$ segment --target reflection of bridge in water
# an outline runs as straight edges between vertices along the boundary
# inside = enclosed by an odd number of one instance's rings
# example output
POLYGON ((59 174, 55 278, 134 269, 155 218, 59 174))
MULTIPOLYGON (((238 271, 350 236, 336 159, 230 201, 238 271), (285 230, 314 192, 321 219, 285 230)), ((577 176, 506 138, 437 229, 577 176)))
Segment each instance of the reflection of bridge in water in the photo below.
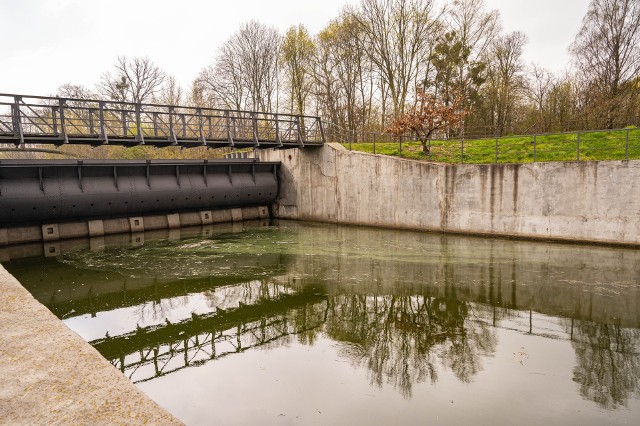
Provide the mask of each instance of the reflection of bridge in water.
POLYGON ((284 344, 283 339, 306 332, 319 327, 323 324, 322 317, 307 318, 309 307, 326 306, 325 297, 316 293, 303 294, 283 295, 272 301, 264 301, 203 315, 192 314, 192 318, 175 324, 168 323, 164 325, 144 329, 140 328, 133 332, 114 337, 108 337, 90 342, 100 353, 134 382, 144 381, 232 354, 275 343, 284 344))
MULTIPOLYGON (((638 301, 638 286, 631 285, 637 265, 627 258, 636 252, 595 248, 576 259, 563 246, 501 241, 479 250, 478 241, 452 236, 443 255, 465 260, 452 269, 436 257, 428 262, 403 261, 388 235, 383 238, 390 257, 380 251, 366 229, 339 229, 345 236, 324 235, 331 240, 348 241, 367 240, 375 256, 359 256, 353 247, 341 248, 352 256, 332 256, 327 252, 320 227, 301 228, 296 235, 287 230, 286 245, 296 250, 276 249, 274 242, 285 238, 274 227, 240 233, 226 232, 209 235, 204 247, 198 244, 199 239, 154 243, 149 239, 133 252, 124 247, 86 254, 78 252, 65 255, 59 260, 18 260, 6 266, 42 303, 69 321, 84 320, 78 316, 105 315, 118 309, 125 327, 87 338, 108 359, 134 381, 142 381, 255 348, 270 348, 296 341, 309 343, 322 336, 338 343, 343 356, 368 372, 370 382, 376 385, 390 384, 408 398, 415 383, 438 380, 443 368, 463 382, 470 382, 483 367, 486 359, 495 353, 500 332, 505 331, 564 341, 576 352, 576 363, 572 373, 582 395, 604 407, 623 406, 630 395, 640 390, 640 334, 635 306, 638 301), (574 270, 575 283, 564 283, 564 272, 576 263, 587 266, 574 270), (194 294, 206 302, 206 307, 194 312, 194 294), (310 258, 315 249, 302 243, 311 240, 323 255, 310 258), (602 287, 610 275, 619 280, 617 286, 602 287), (607 264, 590 267, 608 253, 607 264), (521 259, 511 255, 516 249, 527 252, 521 259), (260 249, 246 243, 261 240, 260 249), (186 252, 183 259, 174 248, 186 252), (499 264, 489 258, 501 256, 499 264)), ((442 243, 443 236, 419 235, 419 244, 442 243)), ((411 235, 400 234, 403 246, 412 245, 411 235)))

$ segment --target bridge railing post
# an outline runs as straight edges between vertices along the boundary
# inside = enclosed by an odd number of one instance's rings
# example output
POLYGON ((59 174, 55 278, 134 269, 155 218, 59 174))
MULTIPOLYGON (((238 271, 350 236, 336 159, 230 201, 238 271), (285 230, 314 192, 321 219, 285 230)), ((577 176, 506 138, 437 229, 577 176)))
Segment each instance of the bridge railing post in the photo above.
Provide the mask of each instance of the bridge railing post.
POLYGON ((141 122, 141 105, 140 103, 136 103, 135 108, 135 112, 136 126, 137 130, 136 139, 140 144, 144 144, 144 139, 143 130, 141 122))
POLYGON ((252 127, 253 139, 254 147, 259 147, 258 130, 257 119, 256 114, 254 111, 251 115, 252 123, 252 127))
POLYGON ((104 111, 105 111, 105 102, 100 100, 99 105, 99 115, 100 135, 103 144, 107 144, 108 142, 107 130, 104 111))
POLYGON ((66 130, 65 115, 65 99, 60 98, 62 99, 59 99, 59 103, 58 107, 60 120, 60 138, 63 143, 68 143, 68 138, 66 130))
POLYGON ((275 117, 275 133, 276 131, 275 140, 276 142, 278 147, 282 147, 283 145, 281 140, 280 131, 279 120, 280 122, 279 116, 276 112, 275 117))
POLYGON ((169 106, 169 133, 168 138, 172 143, 173 145, 177 145, 177 139, 174 127, 174 122, 173 118, 174 114, 174 108, 173 106, 169 106))
POLYGON ((300 118, 299 116, 295 116, 295 122, 297 133, 298 145, 299 143, 300 147, 304 147, 304 143, 302 135, 301 125, 300 122, 300 118))
POLYGON ((24 146, 24 135, 22 125, 22 121, 20 107, 20 103, 23 99, 19 96, 14 96, 14 103, 12 106, 13 129, 13 133, 19 137, 19 142, 16 143, 16 146, 24 146))
POLYGON ((202 113, 202 109, 201 108, 197 108, 196 110, 198 118, 199 136, 199 140, 202 145, 206 145, 206 141, 204 133, 204 125, 202 113))
POLYGON ((320 135, 321 139, 321 143, 324 144, 326 143, 325 135, 323 126, 322 119, 319 117, 316 118, 319 126, 320 135))

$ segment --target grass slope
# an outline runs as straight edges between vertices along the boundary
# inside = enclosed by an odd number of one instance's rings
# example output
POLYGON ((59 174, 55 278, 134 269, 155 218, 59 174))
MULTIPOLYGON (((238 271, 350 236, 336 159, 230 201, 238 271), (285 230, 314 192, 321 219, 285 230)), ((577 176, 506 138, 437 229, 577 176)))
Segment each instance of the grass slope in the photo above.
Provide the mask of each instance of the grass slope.
MULTIPOLYGON (((537 135, 534 142, 534 136, 511 136, 489 139, 476 139, 461 141, 452 141, 435 140, 431 142, 431 155, 423 154, 420 142, 403 142, 400 147, 399 142, 375 142, 375 153, 419 160, 449 163, 467 163, 482 164, 498 162, 503 163, 526 163, 534 161, 534 146, 535 148, 535 161, 542 162, 550 161, 603 160, 622 160, 627 159, 640 159, 640 128, 630 128, 621 130, 581 132, 578 145, 578 133, 564 133, 537 135)), ((345 148, 374 154, 374 143, 359 143, 342 143, 345 148)))

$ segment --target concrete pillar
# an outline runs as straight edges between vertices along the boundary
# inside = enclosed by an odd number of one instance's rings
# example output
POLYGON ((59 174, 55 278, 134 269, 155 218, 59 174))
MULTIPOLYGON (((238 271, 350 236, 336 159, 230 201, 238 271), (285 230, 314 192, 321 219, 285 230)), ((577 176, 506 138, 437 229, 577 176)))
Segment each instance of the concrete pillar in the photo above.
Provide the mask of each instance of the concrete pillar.
POLYGON ((56 241, 60 239, 58 224, 49 224, 47 225, 42 225, 42 229, 43 241, 47 242, 50 241, 56 241))
POLYGON ((88 225, 89 235, 91 237, 100 237, 104 236, 104 225, 102 220, 90 220, 92 221, 88 221, 88 225))
POLYGON ((231 210, 231 215, 233 223, 234 222, 241 222, 243 219, 242 213, 242 209, 240 208, 236 208, 231 210))
POLYGON ((144 233, 140 232, 138 233, 133 233, 131 236, 131 245, 134 246, 140 246, 144 245, 144 233))
POLYGON ((204 225, 208 225, 213 223, 212 211, 201 211, 200 214, 201 224, 204 225))
POLYGON ((212 211, 212 222, 214 223, 218 223, 231 222, 232 220, 232 215, 230 210, 214 210, 216 211, 212 211))
POLYGON ((61 254, 60 247, 60 243, 56 241, 57 242, 46 242, 43 244, 44 252, 44 256, 47 257, 55 257, 61 254))
POLYGON ((144 222, 142 217, 131 217, 130 219, 129 217, 130 228, 132 233, 137 232, 143 232, 144 230, 144 222))
POLYGON ((170 229, 179 228, 180 226, 180 215, 176 213, 177 214, 171 214, 167 215, 168 228, 170 229))

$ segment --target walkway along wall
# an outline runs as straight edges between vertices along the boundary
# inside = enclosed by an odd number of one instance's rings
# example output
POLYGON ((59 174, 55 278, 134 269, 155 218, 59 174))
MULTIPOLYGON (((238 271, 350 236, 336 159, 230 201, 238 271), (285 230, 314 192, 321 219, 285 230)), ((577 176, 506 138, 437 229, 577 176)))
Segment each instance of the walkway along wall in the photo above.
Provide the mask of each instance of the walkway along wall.
POLYGON ((262 161, 281 161, 279 198, 273 208, 274 216, 280 218, 445 232, 630 245, 640 245, 640 161, 553 162, 549 163, 471 165, 463 164, 440 164, 401 159, 393 157, 348 151, 338 144, 328 144, 321 148, 312 150, 272 150, 258 152, 262 161))

